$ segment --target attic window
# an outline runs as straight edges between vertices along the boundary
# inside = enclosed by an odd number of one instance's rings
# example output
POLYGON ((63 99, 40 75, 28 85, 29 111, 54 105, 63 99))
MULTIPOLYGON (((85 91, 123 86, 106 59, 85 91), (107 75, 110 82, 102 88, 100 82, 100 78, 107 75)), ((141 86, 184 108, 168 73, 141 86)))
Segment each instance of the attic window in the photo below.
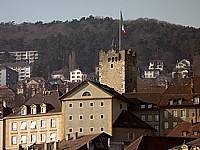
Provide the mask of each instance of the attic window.
POLYGON ((193 135, 198 135, 198 131, 193 131, 193 135))
POLYGON ((187 131, 183 131, 182 134, 182 136, 187 136, 188 131, 187 133, 187 131))
POLYGON ((173 99, 169 99, 169 105, 173 105, 173 99))
POLYGON ((178 105, 181 105, 182 103, 182 99, 178 99, 178 105))
POLYGON ((152 104, 148 104, 148 107, 149 109, 152 108, 152 104))
POLYGON ((85 92, 81 95, 84 96, 91 96, 90 92, 85 92))
POLYGON ((27 108, 24 104, 21 108, 21 115, 27 115, 27 108))
POLYGON ((31 114, 36 114, 37 112, 37 106, 34 104, 32 104, 31 107, 31 114))
POLYGON ((145 105, 143 104, 141 104, 141 109, 144 109, 145 107, 145 105))
POLYGON ((199 97, 194 97, 193 100, 194 105, 195 104, 199 104, 199 97))
POLYGON ((46 104, 43 103, 40 105, 41 109, 41 113, 46 113, 46 104))

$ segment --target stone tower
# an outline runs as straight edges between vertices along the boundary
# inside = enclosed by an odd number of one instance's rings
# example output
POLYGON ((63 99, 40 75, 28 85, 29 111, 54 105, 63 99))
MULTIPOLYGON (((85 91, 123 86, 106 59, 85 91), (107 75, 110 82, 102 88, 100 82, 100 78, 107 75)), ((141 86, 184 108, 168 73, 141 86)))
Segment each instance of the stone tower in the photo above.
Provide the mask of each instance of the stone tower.
POLYGON ((137 89, 137 78, 136 59, 136 54, 133 50, 129 49, 127 50, 123 49, 119 51, 117 51, 113 49, 112 49, 108 51, 103 51, 102 49, 99 53, 99 79, 100 83, 107 85, 113 88, 120 93, 128 93, 135 92, 137 89))

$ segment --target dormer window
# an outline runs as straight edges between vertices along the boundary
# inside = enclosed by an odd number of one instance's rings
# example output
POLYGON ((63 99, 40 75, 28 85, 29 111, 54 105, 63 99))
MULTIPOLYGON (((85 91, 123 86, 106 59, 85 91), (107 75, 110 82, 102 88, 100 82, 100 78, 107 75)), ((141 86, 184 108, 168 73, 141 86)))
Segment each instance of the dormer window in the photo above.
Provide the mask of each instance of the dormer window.
POLYGON ((198 131, 193 131, 193 135, 196 135, 194 136, 198 135, 198 131))
POLYGON ((32 104, 31 107, 31 114, 37 114, 37 106, 34 104, 32 104))
POLYGON ((41 113, 46 113, 46 104, 43 103, 40 105, 41 109, 41 113))
POLYGON ((169 105, 173 105, 173 99, 169 99, 169 105))
POLYGON ((84 96, 91 96, 91 93, 89 92, 85 92, 81 95, 84 96))
POLYGON ((182 105, 182 99, 178 99, 177 103, 178 101, 178 105, 182 105))
POLYGON ((21 108, 21 115, 27 115, 27 108, 24 104, 21 108))
POLYGON ((151 109, 152 108, 152 104, 148 104, 148 108, 151 109))
POLYGON ((187 133, 187 131, 183 131, 182 134, 182 136, 187 136, 188 131, 187 133))
POLYGON ((195 104, 199 104, 199 97, 194 97, 193 100, 194 105, 195 104))
POLYGON ((144 109, 145 107, 145 105, 143 104, 141 104, 141 109, 144 109))

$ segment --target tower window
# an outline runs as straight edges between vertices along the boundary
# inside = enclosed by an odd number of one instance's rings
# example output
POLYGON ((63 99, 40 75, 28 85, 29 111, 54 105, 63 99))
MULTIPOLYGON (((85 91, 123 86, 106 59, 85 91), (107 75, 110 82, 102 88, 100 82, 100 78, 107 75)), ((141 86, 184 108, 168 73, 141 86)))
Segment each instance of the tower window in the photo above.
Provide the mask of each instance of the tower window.
POLYGON ((113 64, 111 64, 111 68, 113 68, 113 64))
POLYGON ((108 62, 110 62, 111 58, 108 58, 108 62))

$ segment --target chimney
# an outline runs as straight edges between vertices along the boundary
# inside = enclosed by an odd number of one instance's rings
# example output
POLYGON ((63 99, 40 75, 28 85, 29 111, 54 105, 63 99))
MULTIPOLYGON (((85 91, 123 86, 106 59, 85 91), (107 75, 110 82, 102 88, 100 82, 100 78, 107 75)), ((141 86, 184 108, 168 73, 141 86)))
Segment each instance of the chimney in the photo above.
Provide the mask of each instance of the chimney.
POLYGON ((68 141, 70 140, 70 134, 66 134, 66 138, 65 136, 67 142, 68 141))
POLYGON ((165 89, 168 89, 169 85, 168 80, 165 80, 165 89))
POLYGON ((67 83, 66 88, 66 94, 68 92, 70 87, 69 86, 67 83))
POLYGON ((194 80, 192 78, 191 83, 191 92, 194 93, 194 80))
POLYGON ((78 137, 78 132, 74 132, 76 133, 73 133, 73 140, 76 140, 78 137))
POLYGON ((193 119, 191 119, 191 120, 191 124, 193 127, 194 123, 193 119))
POLYGON ((3 100, 3 107, 5 107, 6 109, 7 105, 7 104, 5 100, 3 100))

